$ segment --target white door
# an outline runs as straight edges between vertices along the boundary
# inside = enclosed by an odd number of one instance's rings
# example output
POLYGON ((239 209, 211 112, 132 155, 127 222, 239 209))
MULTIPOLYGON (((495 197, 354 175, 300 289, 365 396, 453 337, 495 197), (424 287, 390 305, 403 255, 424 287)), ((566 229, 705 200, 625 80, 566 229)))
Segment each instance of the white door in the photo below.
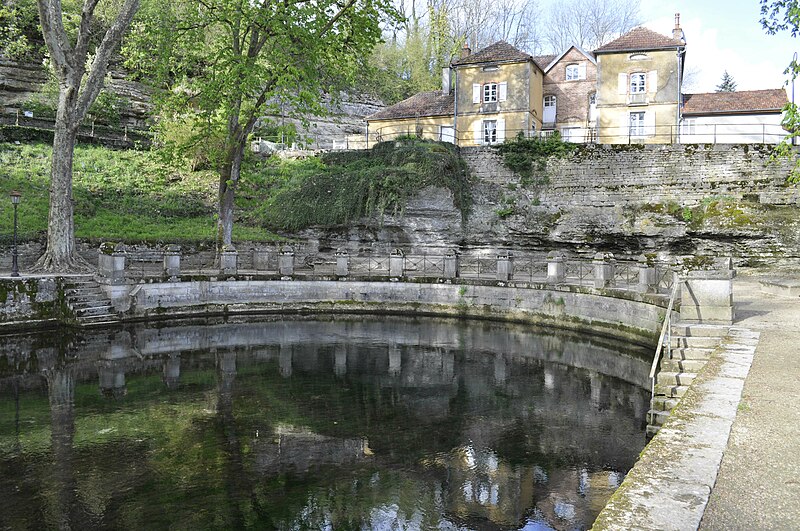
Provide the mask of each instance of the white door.
POLYGON ((556 96, 545 96, 544 100, 543 119, 543 123, 551 124, 556 122, 556 96))

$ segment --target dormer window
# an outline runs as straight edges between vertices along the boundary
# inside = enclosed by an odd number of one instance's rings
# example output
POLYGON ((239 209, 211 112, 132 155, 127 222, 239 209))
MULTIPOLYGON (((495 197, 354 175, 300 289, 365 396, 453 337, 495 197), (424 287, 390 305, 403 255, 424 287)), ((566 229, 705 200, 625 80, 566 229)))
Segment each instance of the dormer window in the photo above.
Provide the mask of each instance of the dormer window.
POLYGON ((586 63, 576 63, 574 64, 570 64, 566 66, 565 75, 565 79, 568 81, 586 79, 586 63))
POLYGON ((490 82, 483 85, 483 102, 485 103, 498 102, 498 84, 494 82, 490 82))

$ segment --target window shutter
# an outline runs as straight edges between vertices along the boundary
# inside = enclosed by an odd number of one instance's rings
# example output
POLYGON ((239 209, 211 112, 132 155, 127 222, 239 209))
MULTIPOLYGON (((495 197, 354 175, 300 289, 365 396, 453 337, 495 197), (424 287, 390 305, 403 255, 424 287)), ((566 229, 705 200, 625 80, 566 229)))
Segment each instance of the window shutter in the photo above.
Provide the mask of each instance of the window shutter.
POLYGON ((649 111, 645 113, 644 117, 645 135, 652 136, 656 135, 656 115, 655 111, 649 111))
POLYGON ((626 95, 628 92, 628 75, 625 73, 618 73, 618 95, 626 95))
POLYGON ((481 85, 479 84, 473 84, 472 89, 473 87, 473 103, 476 104, 480 103, 481 99, 481 85))
POLYGON ((502 118, 498 118, 496 123, 497 129, 497 143, 503 143, 505 139, 505 120, 502 118))
POLYGON ((506 101, 507 97, 507 82, 501 82, 499 83, 498 94, 498 100, 501 101, 506 101))
POLYGON ((579 64, 579 74, 578 78, 581 79, 586 79, 586 62, 583 62, 579 64))
POLYGON ((482 121, 478 120, 473 123, 474 137, 475 143, 479 145, 483 144, 483 125, 482 121))
POLYGON ((648 72, 648 83, 647 92, 652 93, 657 92, 658 88, 658 74, 656 70, 648 72))

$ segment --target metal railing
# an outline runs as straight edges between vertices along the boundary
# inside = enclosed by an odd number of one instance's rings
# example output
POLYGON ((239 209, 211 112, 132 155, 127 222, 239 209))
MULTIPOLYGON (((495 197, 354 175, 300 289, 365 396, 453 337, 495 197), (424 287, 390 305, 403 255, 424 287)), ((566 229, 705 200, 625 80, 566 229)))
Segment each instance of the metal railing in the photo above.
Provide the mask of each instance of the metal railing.
POLYGON ((677 295, 679 284, 677 277, 677 273, 673 273, 672 289, 666 312, 664 321, 661 330, 649 375, 651 383, 651 401, 655 396, 655 383, 656 375, 661 357, 661 354, 666 341, 667 357, 671 357, 671 339, 672 311, 677 295))

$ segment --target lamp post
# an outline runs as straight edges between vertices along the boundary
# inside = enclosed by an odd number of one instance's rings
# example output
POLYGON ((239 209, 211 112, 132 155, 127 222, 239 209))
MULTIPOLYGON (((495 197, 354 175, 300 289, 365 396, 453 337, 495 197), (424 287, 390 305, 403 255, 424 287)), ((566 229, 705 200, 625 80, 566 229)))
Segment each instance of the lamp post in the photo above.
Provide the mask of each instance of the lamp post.
POLYGON ((19 203, 21 195, 18 191, 12 191, 10 194, 11 199, 14 209, 14 230, 13 237, 12 260, 12 266, 11 277, 19 277, 17 243, 17 207, 19 203))

